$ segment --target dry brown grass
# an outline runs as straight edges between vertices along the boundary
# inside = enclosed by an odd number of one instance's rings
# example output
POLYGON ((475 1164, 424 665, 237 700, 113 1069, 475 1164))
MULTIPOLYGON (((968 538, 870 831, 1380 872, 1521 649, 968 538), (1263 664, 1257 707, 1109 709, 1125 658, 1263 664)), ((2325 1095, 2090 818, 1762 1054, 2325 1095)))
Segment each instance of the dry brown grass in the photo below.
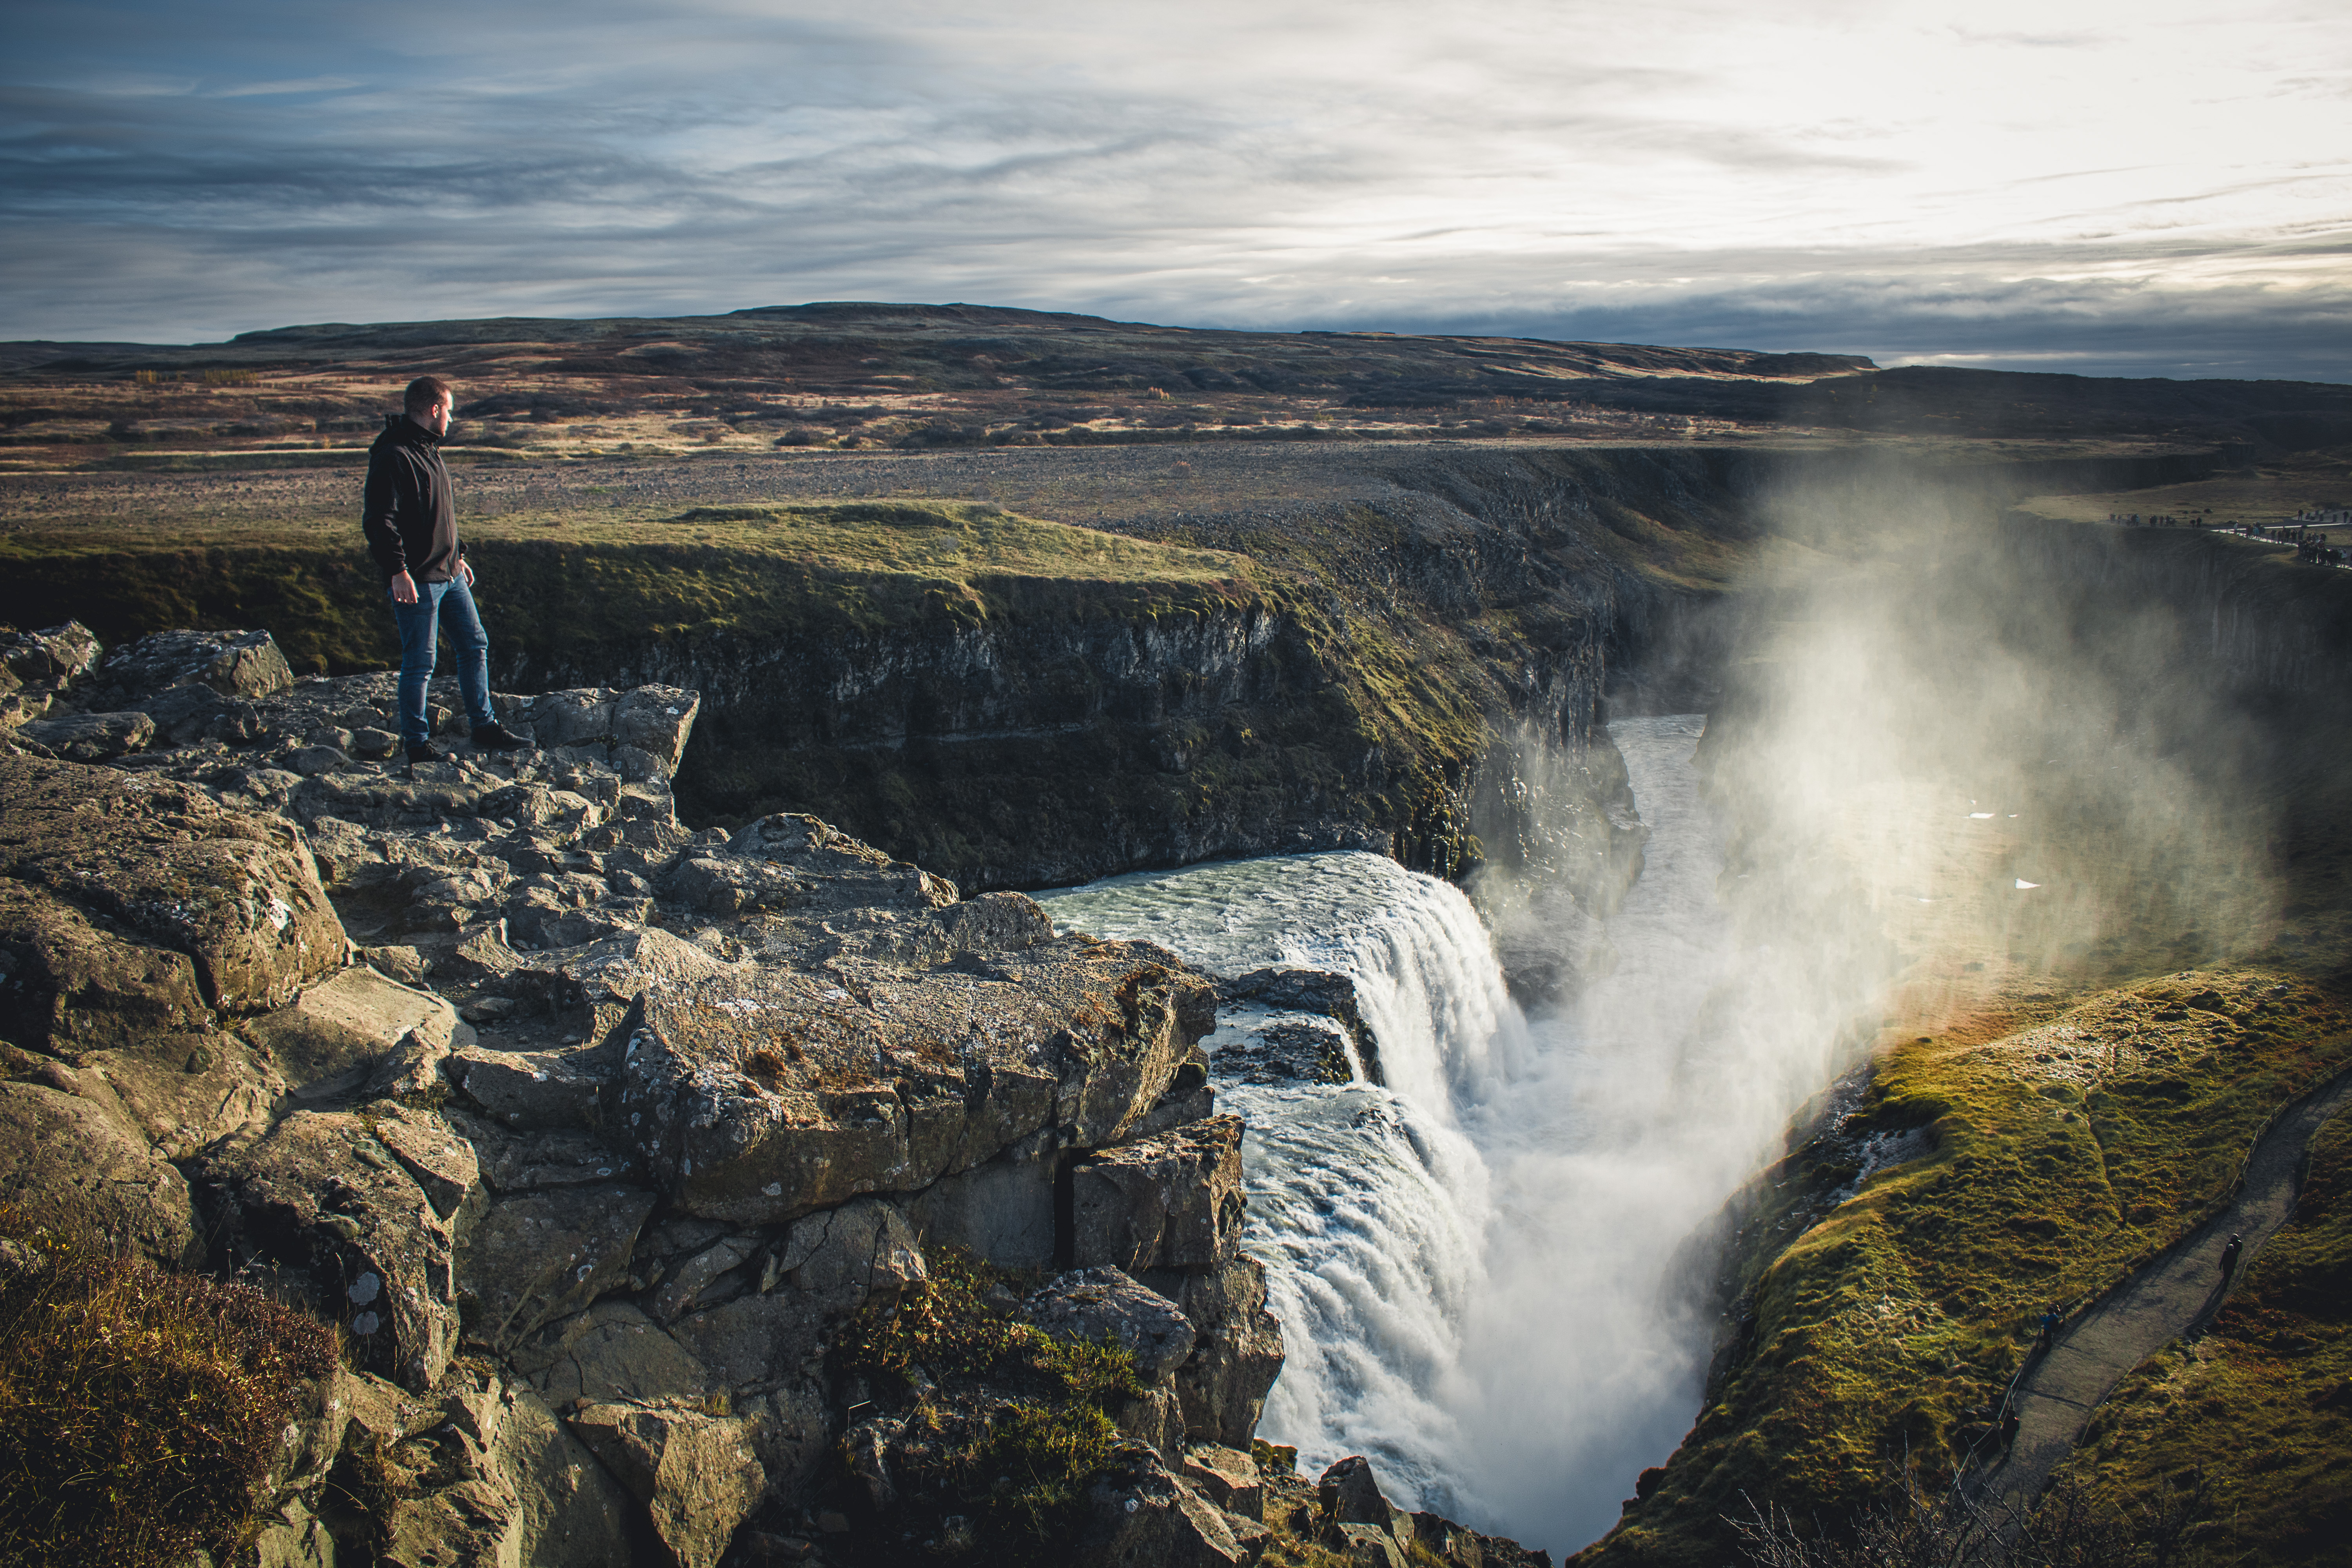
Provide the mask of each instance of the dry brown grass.
POLYGON ((199 1546, 224 1560, 252 1536, 257 1496, 297 1409, 298 1384, 331 1370, 338 1351, 332 1330, 248 1287, 164 1272, 144 1263, 96 1254, 0 1209, 0 1560, 31 1568, 183 1564, 199 1546))

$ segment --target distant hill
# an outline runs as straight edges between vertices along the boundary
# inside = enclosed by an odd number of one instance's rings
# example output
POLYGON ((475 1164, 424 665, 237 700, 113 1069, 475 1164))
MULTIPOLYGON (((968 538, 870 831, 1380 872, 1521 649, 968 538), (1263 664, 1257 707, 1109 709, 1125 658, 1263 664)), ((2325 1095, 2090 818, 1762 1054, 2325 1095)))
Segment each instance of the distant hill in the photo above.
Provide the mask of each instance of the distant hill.
POLYGON ((680 318, 517 318, 374 324, 320 323, 245 333, 226 342, 182 346, 45 342, 0 344, 0 390, 75 382, 348 375, 376 380, 438 371, 488 396, 470 406, 471 416, 557 420, 618 412, 649 398, 694 401, 714 417, 757 416, 761 400, 782 394, 843 400, 928 397, 979 414, 1057 400, 1185 400, 1201 415, 1240 398, 1271 418, 1304 400, 1347 426, 1503 406, 1535 419, 1599 413, 1872 433, 2005 438, 2149 438, 2243 445, 2258 452, 2303 452, 2352 444, 2352 385, 2287 382, 2138 380, 1924 367, 1883 370, 1863 356, 1481 337, 1200 330, 988 306, 825 302, 680 318))

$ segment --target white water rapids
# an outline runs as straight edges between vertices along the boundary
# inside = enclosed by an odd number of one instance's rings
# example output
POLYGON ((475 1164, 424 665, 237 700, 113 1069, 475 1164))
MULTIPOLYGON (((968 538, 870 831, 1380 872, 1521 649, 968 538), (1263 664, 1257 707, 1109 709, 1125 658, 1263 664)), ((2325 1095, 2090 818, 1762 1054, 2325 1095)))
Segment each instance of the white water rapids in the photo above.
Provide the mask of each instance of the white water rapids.
MULTIPOLYGON (((1559 1016, 1525 1018, 1507 994, 1484 928, 1459 889, 1368 853, 1319 853, 1139 874, 1039 896, 1061 929, 1159 942, 1200 967, 1230 978, 1269 964, 1350 973, 1388 1084, 1254 1086, 1217 1074, 1221 1107, 1247 1118, 1248 1249, 1269 1268, 1270 1308, 1284 1325, 1287 1363, 1269 1398, 1259 1436, 1297 1447, 1308 1475, 1345 1454, 1368 1454, 1391 1500, 1556 1552, 1574 1550, 1611 1526, 1640 1468, 1664 1460, 1696 1412, 1709 1331, 1687 1282, 1673 1278, 1676 1249, 1776 1148, 1788 1118, 1834 1070, 1835 1010, 1817 986, 1789 979, 1768 948, 1742 951, 1716 897, 1723 851, 1692 765, 1699 718, 1622 720, 1612 726, 1650 836, 1644 871, 1608 928, 1620 964, 1559 1016)), ((1212 1056, 1282 1016, 1227 1007, 1208 1044, 1212 1056)))

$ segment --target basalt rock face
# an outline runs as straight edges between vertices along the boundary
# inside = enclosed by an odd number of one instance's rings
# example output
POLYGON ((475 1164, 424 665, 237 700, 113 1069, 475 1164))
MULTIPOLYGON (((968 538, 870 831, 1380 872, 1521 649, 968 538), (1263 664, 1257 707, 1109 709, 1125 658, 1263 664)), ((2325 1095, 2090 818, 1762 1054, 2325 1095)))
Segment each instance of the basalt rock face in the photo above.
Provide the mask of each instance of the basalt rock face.
POLYGON ((1318 848, 1365 847, 1450 877, 1486 855, 1566 878, 1589 902, 1612 902, 1637 864, 1628 792, 1604 763, 1586 778, 1549 775, 1555 804, 1580 791, 1573 826, 1531 823, 1524 753, 1609 753, 1604 703, 1612 689, 1645 704, 1704 705, 1714 672, 1696 666, 1639 689, 1623 679, 1680 629, 1685 605, 1712 596, 1715 584, 1685 571, 1692 541, 1717 562, 1752 534, 1741 494, 1758 477, 1729 454, 1462 454, 1352 460, 1349 484, 1363 502, 1123 517, 1104 525, 1133 535, 1243 552, 1269 566, 1265 578, 1148 608, 1120 601, 1117 585, 1047 580, 1029 592, 1008 588, 985 616, 923 613, 882 626, 852 620, 758 633, 731 627, 577 652, 518 648, 503 668, 511 679, 583 680, 613 668, 706 694, 687 792, 693 815, 738 821, 789 804, 974 888, 1057 886, 1139 868, 1318 848))
POLYGON ((340 1325, 349 1362, 267 1502, 261 1560, 601 1563, 879 1560, 883 1512, 849 1508, 949 1429, 980 1441, 1002 1415, 997 1394, 925 1398, 929 1374, 845 1376, 834 1353, 845 1328, 920 1295, 951 1258, 1032 1270, 1036 1293, 996 1306, 1051 1337, 1126 1345, 1144 1390, 1116 1415, 1132 1456, 1096 1477, 1099 1518, 1073 1560, 1251 1560, 1265 1533, 1234 1491, 1189 1476, 1188 1447, 1245 1444, 1282 1358, 1260 1266, 1243 1255, 1238 1119, 1215 1116, 1198 1045, 1215 1019, 1210 982, 1152 946, 1064 936, 1021 894, 974 897, 808 816, 764 816, 730 834, 677 824, 667 783, 698 707, 688 690, 585 689, 499 702, 538 749, 410 768, 362 758, 358 731, 391 728, 386 678, 361 677, 248 694, 245 742, 212 728, 177 745, 166 731, 109 767, 0 749, 0 1200, 163 1261, 255 1279, 340 1325))
POLYGON ((1297 618, 1266 605, 1243 604, 1142 619, 1055 617, 975 626, 950 620, 793 638, 710 637, 691 647, 648 646, 636 660, 649 678, 702 689, 710 706, 696 732, 691 803, 698 813, 740 819, 786 801, 812 805, 849 830, 980 889, 1070 883, 1111 871, 1223 857, 1339 847, 1390 849, 1402 819, 1393 805, 1423 786, 1344 717, 1330 671, 1297 618))

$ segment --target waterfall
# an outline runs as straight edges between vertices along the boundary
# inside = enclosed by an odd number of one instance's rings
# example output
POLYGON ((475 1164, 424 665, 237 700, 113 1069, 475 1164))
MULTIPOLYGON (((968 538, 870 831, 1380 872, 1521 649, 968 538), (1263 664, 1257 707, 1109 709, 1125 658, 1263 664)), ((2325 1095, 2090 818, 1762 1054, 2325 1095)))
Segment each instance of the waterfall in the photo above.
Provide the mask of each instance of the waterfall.
POLYGON ((1308 1473, 1350 1452, 1369 1455, 1391 1499, 1559 1552, 1605 1531, 1639 1469, 1667 1456, 1696 1412, 1708 1333, 1671 1273, 1675 1250, 1767 1158, 1789 1117, 1833 1071, 1832 1047, 1849 994, 1737 940, 1716 895, 1723 852, 1692 763, 1702 720, 1685 716, 1612 723, 1650 837, 1644 872, 1608 926, 1618 966, 1558 1015, 1527 1019, 1508 998, 1484 929, 1460 890, 1365 853, 1307 855, 1146 873, 1040 897, 1061 928, 1155 941, 1227 977, 1269 964, 1348 972, 1379 1044, 1388 1085, 1246 1084, 1216 1071, 1218 1051, 1284 1019, 1254 1008, 1224 1013, 1208 1044, 1223 1104, 1249 1119, 1244 1161, 1253 1213, 1244 1245, 1268 1267, 1270 1306, 1285 1325, 1287 1359, 1259 1431, 1298 1448, 1308 1473))

